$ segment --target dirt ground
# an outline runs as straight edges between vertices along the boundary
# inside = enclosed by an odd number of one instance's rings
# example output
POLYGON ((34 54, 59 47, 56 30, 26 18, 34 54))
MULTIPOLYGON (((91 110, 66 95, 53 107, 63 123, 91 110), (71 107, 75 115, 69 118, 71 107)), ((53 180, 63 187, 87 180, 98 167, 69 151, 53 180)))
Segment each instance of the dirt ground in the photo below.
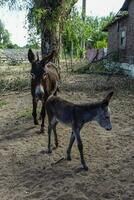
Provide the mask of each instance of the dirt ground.
MULTIPOLYGON (((0 109, 0 196, 0 200, 86 200, 134 200, 134 93, 118 88, 119 84, 118 77, 111 78, 110 82, 106 78, 95 75, 69 75, 63 78, 63 83, 61 83, 61 91, 59 95, 66 99, 75 102, 90 102, 103 99, 108 89, 112 89, 114 84, 115 93, 110 104, 113 129, 111 132, 107 132, 96 123, 92 122, 85 125, 81 132, 81 136, 83 141, 85 159, 89 168, 88 172, 82 171, 78 173, 77 169, 80 165, 79 155, 76 144, 72 148, 72 161, 61 160, 60 162, 56 163, 60 159, 66 156, 66 149, 71 130, 67 127, 61 124, 58 125, 57 129, 59 141, 59 148, 53 151, 51 155, 43 154, 40 152, 47 149, 47 131, 43 134, 38 133, 40 126, 34 126, 31 115, 31 96, 29 91, 17 93, 13 92, 1 96, 1 100, 6 103, 0 109), (100 90, 101 86, 104 89, 100 90)), ((124 80, 121 81, 120 86, 124 84, 124 80)), ((46 120, 46 131, 47 129, 47 118, 46 120)))

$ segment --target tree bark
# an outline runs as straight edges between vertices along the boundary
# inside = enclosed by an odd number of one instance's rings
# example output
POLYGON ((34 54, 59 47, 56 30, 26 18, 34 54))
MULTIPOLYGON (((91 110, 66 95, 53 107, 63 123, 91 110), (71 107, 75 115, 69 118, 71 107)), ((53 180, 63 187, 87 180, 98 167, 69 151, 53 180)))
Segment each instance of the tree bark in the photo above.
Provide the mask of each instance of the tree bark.
MULTIPOLYGON (((48 23, 47 19, 42 19, 41 24, 41 48, 42 56, 45 55, 49 54, 52 50, 53 49, 57 50, 56 51, 56 55, 54 59, 54 61, 59 64, 60 41, 60 31, 61 33, 60 26, 62 22, 63 24, 63 20, 71 11, 71 9, 73 6, 78 0, 65 0, 67 1, 61 0, 55 0, 55 5, 59 6, 60 12, 59 10, 59 14, 56 17, 55 23, 54 26, 51 27, 48 23), (56 5, 56 2, 60 2, 58 3, 56 5)), ((49 8, 48 7, 48 5, 44 5, 44 9, 45 8, 47 7, 49 9, 51 10, 51 15, 53 15, 54 9, 55 9, 54 4, 49 5, 49 8)))
POLYGON ((85 23, 86 11, 86 0, 82 0, 82 18, 85 23))
MULTIPOLYGON (((82 0, 82 19, 84 23, 86 19, 86 0, 82 0)), ((81 47, 84 51, 85 50, 86 44, 85 45, 85 41, 83 38, 82 42, 81 47)), ((83 58, 85 58, 85 56, 83 53, 83 58)))

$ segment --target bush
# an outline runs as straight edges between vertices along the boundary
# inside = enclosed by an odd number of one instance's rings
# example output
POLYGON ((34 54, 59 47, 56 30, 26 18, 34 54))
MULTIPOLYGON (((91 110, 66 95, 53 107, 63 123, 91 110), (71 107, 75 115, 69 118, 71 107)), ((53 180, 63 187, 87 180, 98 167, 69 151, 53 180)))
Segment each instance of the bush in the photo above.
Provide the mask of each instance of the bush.
POLYGON ((125 75, 125 73, 123 69, 122 69, 118 63, 113 65, 112 63, 110 66, 107 66, 107 62, 106 64, 102 61, 103 62, 98 62, 90 64, 85 64, 85 65, 81 67, 74 71, 77 73, 82 74, 88 74, 93 73, 100 74, 104 75, 103 74, 111 75, 109 74, 113 75, 111 74, 115 75, 113 74, 118 75, 125 75))
POLYGON ((10 80, 12 79, 6 79, 8 80, 2 79, 0 81, 0 92, 9 91, 20 91, 24 89, 24 88, 28 88, 30 87, 30 83, 29 78, 25 78, 27 77, 23 78, 17 77, 17 78, 10 80))
POLYGON ((6 45, 7 48, 12 49, 14 48, 14 45, 11 43, 10 43, 6 45))
POLYGON ((11 59, 12 60, 8 61, 8 65, 11 66, 16 66, 22 64, 22 61, 21 60, 11 59))
POLYGON ((107 41, 105 39, 101 41, 97 41, 96 48, 99 49, 103 48, 107 48, 107 41))
POLYGON ((4 48, 3 44, 0 43, 0 49, 3 49, 4 48))

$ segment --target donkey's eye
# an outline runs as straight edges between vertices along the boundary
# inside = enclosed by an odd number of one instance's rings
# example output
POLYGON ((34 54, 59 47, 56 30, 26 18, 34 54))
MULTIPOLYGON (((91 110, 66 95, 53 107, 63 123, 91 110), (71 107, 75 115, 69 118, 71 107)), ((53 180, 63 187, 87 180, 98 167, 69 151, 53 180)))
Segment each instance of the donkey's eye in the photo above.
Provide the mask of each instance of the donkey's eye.
POLYGON ((35 79, 35 75, 36 74, 32 73, 31 74, 32 79, 35 79))
POLYGON ((104 117, 107 119, 109 119, 109 116, 104 117))

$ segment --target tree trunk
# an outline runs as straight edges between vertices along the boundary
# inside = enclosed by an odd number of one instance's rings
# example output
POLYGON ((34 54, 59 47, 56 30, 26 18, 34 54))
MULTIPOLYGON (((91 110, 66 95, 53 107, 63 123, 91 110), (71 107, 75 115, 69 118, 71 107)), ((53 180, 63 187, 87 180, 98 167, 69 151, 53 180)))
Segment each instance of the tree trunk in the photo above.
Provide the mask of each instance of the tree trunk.
MULTIPOLYGON (((83 22, 85 22, 86 16, 86 0, 82 0, 82 16, 83 22)), ((81 47, 84 51, 86 46, 85 44, 85 40, 83 38, 82 42, 81 47)), ((83 53, 83 58, 85 58, 85 55, 83 53)))
POLYGON ((46 19, 42 19, 41 24, 41 48, 42 56, 45 55, 49 54, 52 50, 53 49, 57 50, 56 51, 56 53, 54 61, 59 65, 59 61, 60 41, 60 26, 61 22, 63 22, 64 17, 65 17, 70 13, 71 9, 73 6, 78 0, 71 0, 65 1, 59 0, 61 1, 55 0, 55 3, 53 1, 49 1, 51 2, 51 4, 49 3, 48 2, 49 6, 47 4, 47 0, 44 4, 44 8, 52 10, 51 11, 51 15, 53 15, 54 8, 55 9, 56 9, 55 5, 57 6, 57 9, 59 6, 60 11, 59 11, 57 16, 56 17, 55 23, 53 27, 51 27, 51 20, 49 24, 46 17, 46 19))
POLYGON ((42 56, 45 55, 49 54, 52 50, 53 48, 57 48, 56 49, 58 53, 59 47, 59 24, 56 25, 56 28, 52 29, 53 28, 47 27, 45 26, 44 22, 42 22, 41 37, 41 46, 42 56))
POLYGON ((86 0, 82 0, 82 18, 85 23, 86 11, 86 0))
POLYGON ((71 69, 73 72, 73 60, 74 48, 74 44, 72 40, 71 45, 71 69))

